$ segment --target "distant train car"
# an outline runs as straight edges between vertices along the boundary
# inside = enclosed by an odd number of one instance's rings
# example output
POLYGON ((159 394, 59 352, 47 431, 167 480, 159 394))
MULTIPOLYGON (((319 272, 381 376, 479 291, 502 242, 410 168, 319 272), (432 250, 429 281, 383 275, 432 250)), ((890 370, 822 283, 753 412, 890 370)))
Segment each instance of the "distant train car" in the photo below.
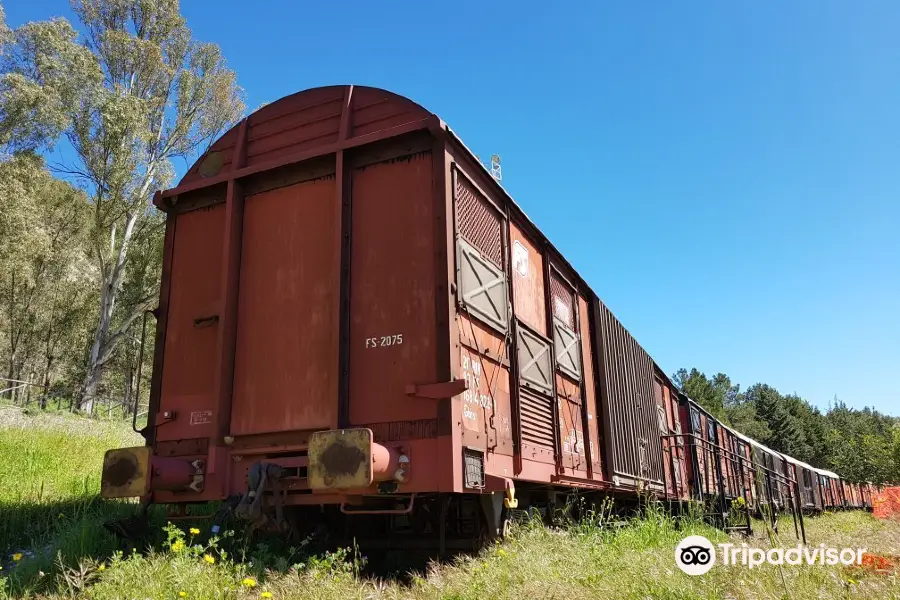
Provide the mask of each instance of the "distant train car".
POLYGON ((818 475, 812 466, 787 455, 782 454, 785 461, 785 470, 789 477, 796 481, 797 491, 801 508, 811 512, 818 512, 823 510, 823 502, 818 480, 818 475))
POLYGON ((868 509, 872 509, 872 500, 874 492, 874 487, 871 482, 866 481, 860 484, 861 485, 862 503, 864 508, 868 509))
POLYGON ((760 509, 772 504, 778 512, 786 507, 786 500, 788 496, 788 488, 784 468, 785 461, 780 454, 757 441, 738 433, 739 437, 751 447, 751 454, 756 471, 756 501, 755 506, 760 509))
POLYGON ((818 482, 824 510, 834 510, 843 506, 841 498, 840 485, 839 477, 833 472, 821 469, 813 469, 817 476, 818 482))
POLYGON ((748 438, 732 428, 720 423, 721 428, 725 431, 730 470, 730 475, 735 478, 735 484, 731 487, 738 497, 742 497, 752 508, 757 501, 756 471, 753 461, 752 446, 748 438))
POLYGON ((679 398, 679 408, 682 430, 689 434, 689 474, 694 488, 698 493, 697 497, 711 498, 722 494, 728 501, 740 498, 752 503, 755 498, 751 447, 746 438, 725 425, 696 402, 681 392, 679 398))

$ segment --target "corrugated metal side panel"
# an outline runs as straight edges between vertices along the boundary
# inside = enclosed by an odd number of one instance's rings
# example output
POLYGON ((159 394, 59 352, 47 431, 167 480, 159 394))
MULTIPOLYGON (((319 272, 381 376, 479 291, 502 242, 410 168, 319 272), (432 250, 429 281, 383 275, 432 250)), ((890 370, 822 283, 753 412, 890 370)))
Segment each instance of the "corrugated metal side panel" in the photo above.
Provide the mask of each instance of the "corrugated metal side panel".
POLYGON ((598 305, 600 327, 599 340, 603 353, 604 375, 601 385, 601 398, 605 420, 605 434, 610 438, 611 460, 611 474, 620 478, 623 483, 635 483, 642 480, 657 488, 663 487, 663 476, 661 443, 652 388, 653 367, 651 358, 601 301, 594 299, 598 305))

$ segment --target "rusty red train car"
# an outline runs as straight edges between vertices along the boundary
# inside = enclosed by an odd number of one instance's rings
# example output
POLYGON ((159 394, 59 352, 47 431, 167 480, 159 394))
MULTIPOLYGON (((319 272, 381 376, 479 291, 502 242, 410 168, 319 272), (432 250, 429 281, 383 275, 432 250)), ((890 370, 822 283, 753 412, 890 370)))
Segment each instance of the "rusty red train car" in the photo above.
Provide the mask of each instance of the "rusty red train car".
MULTIPOLYGON (((217 140, 173 189, 157 192, 153 202, 167 217, 149 411, 142 447, 113 449, 104 458, 100 492, 106 497, 141 497, 143 507, 161 503, 181 512, 188 505, 213 501, 258 526, 305 535, 315 530, 351 531, 358 542, 462 548, 504 534, 512 511, 535 508, 548 516, 573 493, 594 500, 613 495, 632 503, 645 494, 674 502, 705 501, 712 495, 763 503, 748 469, 780 472, 781 459, 724 426, 687 400, 569 263, 444 121, 410 100, 379 88, 333 85, 299 92, 257 110, 217 140)), ((772 484, 775 493, 792 481, 772 484)))
POLYGON ((149 420, 144 447, 109 451, 104 462, 101 493, 108 497, 140 496, 147 503, 176 505, 225 499, 258 524, 300 528, 311 523, 353 520, 376 537, 405 530, 418 538, 432 534, 442 542, 501 533, 512 508, 527 506, 550 510, 572 490, 632 495, 643 488, 658 496, 687 497, 684 449, 659 437, 679 426, 676 389, 583 280, 444 122, 407 98, 371 87, 333 86, 302 91, 259 109, 221 137, 173 189, 157 192, 154 202, 167 216, 149 420))

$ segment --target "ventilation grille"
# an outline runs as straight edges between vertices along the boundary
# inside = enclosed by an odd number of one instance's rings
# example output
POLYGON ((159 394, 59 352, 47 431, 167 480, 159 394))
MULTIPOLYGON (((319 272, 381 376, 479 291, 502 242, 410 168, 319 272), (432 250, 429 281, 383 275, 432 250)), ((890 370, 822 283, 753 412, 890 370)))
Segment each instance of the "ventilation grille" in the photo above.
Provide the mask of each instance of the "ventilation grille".
POLYGON ((553 417, 554 401, 527 393, 523 389, 520 393, 521 426, 523 443, 528 443, 553 449, 554 444, 553 427, 553 417))
POLYGON ((575 323, 574 294, 570 287, 559 278, 556 274, 551 271, 550 281, 550 285, 553 308, 553 315, 573 331, 575 331, 575 323))
POLYGON ((484 461, 482 453, 472 449, 464 448, 464 475, 465 487, 471 489, 480 489, 484 488, 484 461))
POLYGON ((489 260, 502 269, 502 244, 501 221, 497 213, 463 176, 457 175, 456 180, 457 225, 460 234, 475 247, 489 260))

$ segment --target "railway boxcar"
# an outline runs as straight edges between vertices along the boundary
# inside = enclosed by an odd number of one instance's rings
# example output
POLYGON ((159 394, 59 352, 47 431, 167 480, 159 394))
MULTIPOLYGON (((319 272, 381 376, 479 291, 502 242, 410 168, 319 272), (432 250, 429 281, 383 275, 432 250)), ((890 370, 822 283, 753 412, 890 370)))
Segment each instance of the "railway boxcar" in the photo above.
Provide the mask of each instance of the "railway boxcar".
POLYGON ((370 87, 332 86, 299 92, 257 110, 216 141, 174 188, 157 193, 154 202, 167 216, 150 405, 143 447, 112 450, 105 456, 101 487, 104 497, 136 496, 181 510, 190 503, 219 500, 255 525, 299 531, 322 525, 339 532, 347 522, 372 540, 395 542, 384 534, 445 546, 502 533, 511 509, 529 506, 550 510, 572 491, 635 496, 641 489, 658 496, 687 497, 684 447, 661 437, 679 431, 676 388, 603 303, 446 124, 411 100, 370 87))
POLYGON ((723 425, 680 393, 655 362, 444 121, 406 98, 372 87, 332 86, 302 91, 257 110, 217 140, 173 189, 157 192, 153 203, 167 215, 150 400, 144 446, 109 450, 104 459, 100 490, 104 497, 141 497, 142 505, 167 504, 183 517, 187 505, 213 501, 254 525, 305 535, 312 530, 351 531, 364 544, 466 546, 502 535, 514 509, 535 508, 549 514, 571 494, 616 496, 635 502, 642 493, 673 500, 743 497, 756 506, 773 500, 780 507, 790 493, 782 456, 723 425))
POLYGON ((790 483, 784 469, 784 460, 780 454, 757 441, 742 434, 735 432, 737 436, 750 446, 752 459, 755 469, 756 497, 755 508, 759 510, 773 504, 777 512, 788 506, 787 499, 790 495, 789 491, 790 483))
POLYGON ((814 469, 818 476, 820 488, 820 494, 823 499, 823 508, 826 510, 833 510, 842 506, 839 476, 833 472, 821 469, 814 469))
POLYGON ((813 467, 808 464, 787 455, 780 455, 784 458, 786 474, 796 482, 796 488, 800 503, 801 508, 808 511, 817 512, 823 510, 823 503, 818 481, 818 475, 813 467))
POLYGON ((681 424, 678 414, 677 389, 648 354, 605 305, 595 297, 596 317, 599 398, 609 478, 616 488, 647 491, 659 495, 688 497, 688 489, 682 482, 688 478, 684 447, 675 436, 680 432, 681 424))
POLYGON ((750 454, 748 444, 733 431, 722 423, 696 402, 684 394, 679 392, 679 414, 686 436, 689 450, 688 473, 698 497, 710 498, 721 495, 727 500, 732 500, 742 496, 749 501, 753 500, 750 454))

